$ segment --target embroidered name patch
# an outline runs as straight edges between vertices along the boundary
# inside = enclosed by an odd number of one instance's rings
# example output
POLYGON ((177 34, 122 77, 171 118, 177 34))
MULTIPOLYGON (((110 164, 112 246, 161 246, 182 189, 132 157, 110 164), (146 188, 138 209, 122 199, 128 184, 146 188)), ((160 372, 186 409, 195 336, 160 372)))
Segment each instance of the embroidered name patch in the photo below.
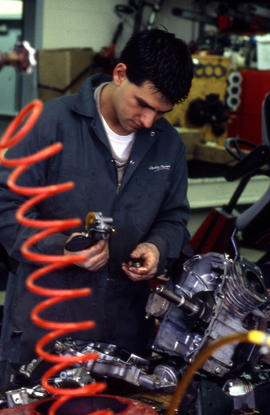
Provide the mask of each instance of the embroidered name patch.
POLYGON ((152 165, 148 167, 148 169, 154 172, 158 172, 164 170, 170 170, 171 166, 172 165, 164 164, 160 164, 162 165, 158 165, 152 166, 152 165))

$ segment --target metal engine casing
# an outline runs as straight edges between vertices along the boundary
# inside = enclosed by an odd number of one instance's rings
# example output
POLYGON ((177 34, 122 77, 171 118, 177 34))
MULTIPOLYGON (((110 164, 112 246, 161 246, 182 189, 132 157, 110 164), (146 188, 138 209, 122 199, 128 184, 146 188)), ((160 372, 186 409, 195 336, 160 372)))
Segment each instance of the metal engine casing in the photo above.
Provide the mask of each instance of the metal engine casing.
MULTIPOLYGON (((266 329, 267 320, 269 316, 269 299, 261 271, 259 267, 242 258, 236 261, 229 258, 226 254, 209 253, 202 255, 196 255, 184 263, 183 270, 175 280, 167 283, 167 288, 180 298, 185 297, 199 306, 200 312, 194 313, 185 311, 180 301, 176 304, 162 297, 158 292, 154 292, 149 298, 146 309, 148 315, 160 319, 160 326, 153 345, 153 350, 159 353, 182 358, 185 362, 190 362, 204 345, 215 340, 236 332, 246 332, 251 329, 266 329)), ((202 370, 213 375, 221 377, 227 374, 234 365, 233 358, 236 346, 235 344, 230 344, 216 351, 205 363, 202 370)))
MULTIPOLYGON (((173 275, 167 283, 156 287, 149 297, 146 310, 148 316, 159 320, 159 327, 152 346, 153 354, 148 360, 120 349, 115 345, 99 343, 82 343, 73 339, 57 340, 54 345, 54 353, 61 355, 77 356, 92 353, 98 353, 98 358, 63 370, 50 381, 57 387, 81 387, 94 382, 96 377, 101 377, 119 379, 147 391, 171 393, 175 388, 183 370, 207 344, 230 334, 257 329, 267 332, 270 318, 270 300, 260 268, 243 258, 230 258, 227 254, 209 253, 195 256, 183 263, 183 268, 173 275)), ((260 368, 255 371, 254 384, 258 384, 258 374, 263 371, 266 363, 268 374, 270 363, 269 354, 261 355, 258 346, 248 344, 248 349, 243 345, 232 343, 215 351, 199 370, 200 374, 225 383, 230 395, 233 389, 241 390, 241 394, 246 394, 246 380, 241 377, 244 368, 252 382, 247 386, 252 389, 254 366, 259 364, 260 368)), ((26 387, 22 383, 20 388, 7 390, 0 398, 0 407, 10 407, 26 404, 49 397, 47 391, 40 385, 26 387)), ((33 359, 29 364, 21 366, 19 370, 20 375, 25 377, 25 385, 29 384, 35 371, 43 359, 33 359)))

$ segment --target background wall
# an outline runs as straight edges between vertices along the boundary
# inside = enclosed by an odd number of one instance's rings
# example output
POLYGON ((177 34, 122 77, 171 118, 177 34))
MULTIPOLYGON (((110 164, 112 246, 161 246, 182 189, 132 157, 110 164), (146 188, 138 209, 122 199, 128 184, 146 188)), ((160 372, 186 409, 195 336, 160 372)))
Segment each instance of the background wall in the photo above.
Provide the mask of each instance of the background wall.
MULTIPOLYGON (((13 4, 18 3, 23 4, 23 16, 18 21, 18 29, 15 34, 11 19, 6 35, 0 31, 0 50, 5 51, 11 50, 17 40, 28 40, 36 50, 47 49, 90 47, 96 52, 110 45, 119 22, 123 21, 124 25, 122 33, 116 45, 116 58, 134 30, 135 11, 132 15, 123 14, 117 15, 115 11, 115 4, 128 5, 128 0, 0 0, 0 25, 6 17, 3 13, 3 4, 5 4, 5 9, 10 11, 13 4)), ((32 75, 18 75, 13 68, 6 67, 1 71, 0 84, 1 95, 0 100, 0 134, 6 126, 6 117, 11 118, 27 103, 38 96, 38 83, 37 68, 34 69, 32 75)), ((177 17, 172 14, 172 8, 178 7, 188 10, 193 10, 197 11, 203 7, 207 0, 164 0, 161 9, 157 14, 154 26, 163 27, 188 42, 197 39, 199 31, 199 23, 177 17)), ((153 8, 144 8, 143 23, 146 23, 153 8)), ((149 3, 154 4, 155 0, 149 0, 149 3)))
MULTIPOLYGON (((91 47, 96 51, 111 44, 113 34, 120 20, 114 11, 115 4, 127 4, 127 0, 43 0, 43 15, 42 48, 47 49, 54 48, 77 47, 91 47)), ((190 0, 164 0, 163 5, 156 18, 155 25, 159 24, 163 26, 188 42, 197 37, 198 27, 198 23, 173 16, 171 11, 173 7, 179 7, 187 9, 194 9, 194 2, 190 0)), ((118 54, 133 31, 134 15, 128 16, 124 15, 124 29, 117 45, 116 54, 118 54)), ((150 12, 150 7, 149 10, 145 9, 145 18, 147 19, 147 12, 150 12)))

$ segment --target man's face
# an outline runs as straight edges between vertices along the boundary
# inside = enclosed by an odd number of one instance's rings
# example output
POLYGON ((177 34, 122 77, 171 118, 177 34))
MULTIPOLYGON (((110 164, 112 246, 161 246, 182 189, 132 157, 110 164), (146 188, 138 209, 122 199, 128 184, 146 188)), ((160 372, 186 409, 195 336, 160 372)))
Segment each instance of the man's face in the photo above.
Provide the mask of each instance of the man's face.
POLYGON ((163 95, 155 89, 153 84, 149 81, 145 81, 141 86, 137 86, 129 81, 125 75, 117 87, 114 97, 114 108, 119 127, 119 134, 123 135, 138 131, 143 128, 150 128, 153 124, 153 123, 167 112, 171 111, 173 107, 163 95))

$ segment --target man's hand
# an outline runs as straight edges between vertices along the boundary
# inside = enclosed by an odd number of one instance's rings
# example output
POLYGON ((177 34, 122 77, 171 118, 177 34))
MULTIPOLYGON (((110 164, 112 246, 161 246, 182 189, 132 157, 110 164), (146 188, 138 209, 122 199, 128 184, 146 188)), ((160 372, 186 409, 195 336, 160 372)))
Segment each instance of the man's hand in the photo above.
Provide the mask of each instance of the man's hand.
POLYGON ((109 258, 109 248, 107 240, 100 240, 94 245, 87 249, 79 251, 73 252, 69 251, 64 248, 64 255, 84 255, 88 258, 86 260, 76 263, 75 265, 86 269, 93 272, 96 271, 102 267, 108 262, 109 258))
POLYGON ((147 280, 153 278, 157 272, 158 264, 160 256, 160 253, 158 249, 155 244, 144 242, 146 243, 140 243, 136 248, 131 254, 130 256, 132 259, 136 259, 141 260, 143 264, 138 268, 132 265, 132 260, 128 264, 124 263, 122 265, 122 269, 131 280, 135 282, 143 280, 147 280))

